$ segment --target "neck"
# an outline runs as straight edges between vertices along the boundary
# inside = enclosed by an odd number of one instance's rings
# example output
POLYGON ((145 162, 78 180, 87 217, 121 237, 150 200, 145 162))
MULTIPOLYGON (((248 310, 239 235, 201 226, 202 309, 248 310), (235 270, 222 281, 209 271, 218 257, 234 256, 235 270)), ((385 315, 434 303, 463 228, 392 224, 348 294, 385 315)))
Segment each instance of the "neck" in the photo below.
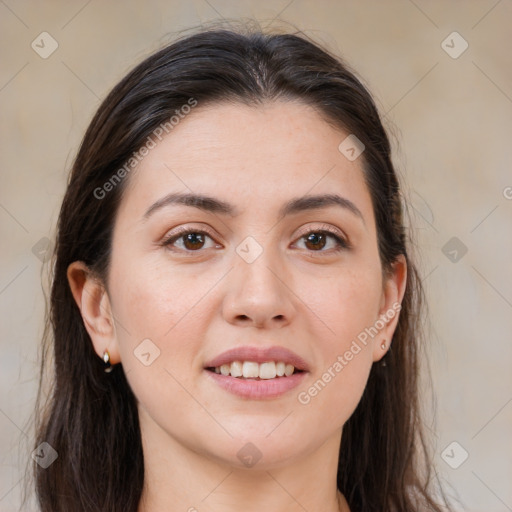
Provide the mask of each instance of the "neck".
POLYGON ((336 475, 341 434, 338 430, 317 449, 278 466, 263 465, 262 461, 251 468, 240 468, 225 461, 214 459, 183 445, 164 431, 141 409, 140 420, 144 457, 145 481, 138 512, 197 512, 204 510, 240 511, 253 512, 264 510, 295 512, 307 510, 321 510, 327 512, 350 512, 344 497, 337 490, 336 475))

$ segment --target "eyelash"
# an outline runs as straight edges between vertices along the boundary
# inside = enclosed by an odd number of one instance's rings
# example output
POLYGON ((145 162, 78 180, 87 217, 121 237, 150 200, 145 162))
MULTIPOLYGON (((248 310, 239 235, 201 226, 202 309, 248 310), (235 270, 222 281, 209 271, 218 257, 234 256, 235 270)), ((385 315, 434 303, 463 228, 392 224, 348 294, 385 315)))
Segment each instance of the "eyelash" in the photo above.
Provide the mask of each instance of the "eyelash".
MULTIPOLYGON (((335 239, 336 247, 330 250, 308 251, 312 253, 320 253, 324 252, 329 253, 337 253, 351 248, 350 244, 345 238, 341 237, 338 233, 328 226, 322 226, 321 228, 309 230, 298 237, 298 240, 302 240, 311 234, 325 234, 335 239)), ((174 242, 187 235, 193 233, 195 234, 206 235, 214 241, 214 237, 207 231, 193 228, 179 228, 178 231, 162 240, 161 245, 170 248, 174 242)), ((189 250, 177 249, 177 250, 186 254, 193 255, 194 253, 201 252, 203 249, 193 250, 189 250)))

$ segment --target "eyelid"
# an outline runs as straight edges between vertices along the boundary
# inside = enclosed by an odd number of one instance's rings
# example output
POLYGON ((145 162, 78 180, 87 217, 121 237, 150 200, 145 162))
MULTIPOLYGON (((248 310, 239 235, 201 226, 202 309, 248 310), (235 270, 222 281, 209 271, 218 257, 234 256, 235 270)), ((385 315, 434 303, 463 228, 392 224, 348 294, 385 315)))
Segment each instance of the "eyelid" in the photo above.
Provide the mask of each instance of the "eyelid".
POLYGON ((199 227, 188 225, 182 225, 172 230, 167 232, 162 238, 160 244, 165 245, 169 243, 172 239, 178 239, 182 236, 190 232, 203 233, 207 235, 216 243, 218 243, 216 240, 216 236, 207 228, 203 226, 199 227))
POLYGON ((336 236, 342 239, 346 244, 349 248, 351 245, 348 236, 340 229, 328 224, 323 224, 319 226, 313 226, 309 225, 301 229, 297 238, 300 238, 312 232, 320 232, 324 231, 336 236))

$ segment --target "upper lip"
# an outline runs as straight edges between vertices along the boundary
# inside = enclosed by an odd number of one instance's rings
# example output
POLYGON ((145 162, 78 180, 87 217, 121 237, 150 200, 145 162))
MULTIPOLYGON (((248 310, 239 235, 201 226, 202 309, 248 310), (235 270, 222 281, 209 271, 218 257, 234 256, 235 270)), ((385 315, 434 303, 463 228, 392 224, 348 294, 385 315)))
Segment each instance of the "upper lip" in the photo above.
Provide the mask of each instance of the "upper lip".
POLYGON ((211 360, 205 362, 205 368, 210 368, 219 367, 224 364, 228 364, 234 361, 248 361, 260 363, 270 362, 268 361, 282 362, 293 365, 297 370, 308 371, 308 366, 305 360, 290 350, 279 346, 274 346, 265 348, 250 346, 242 346, 228 350, 211 360))

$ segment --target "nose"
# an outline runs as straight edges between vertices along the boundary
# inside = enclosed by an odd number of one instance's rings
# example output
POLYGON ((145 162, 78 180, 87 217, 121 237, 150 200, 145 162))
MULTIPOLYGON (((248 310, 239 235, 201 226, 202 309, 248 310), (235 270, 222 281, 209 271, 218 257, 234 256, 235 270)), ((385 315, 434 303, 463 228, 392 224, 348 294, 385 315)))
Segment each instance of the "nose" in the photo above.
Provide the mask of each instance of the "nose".
POLYGON ((282 261, 271 251, 263 250, 262 254, 254 261, 249 263, 237 255, 235 257, 234 267, 228 275, 225 285, 227 290, 223 304, 223 317, 231 324, 242 326, 251 326, 261 328, 280 328, 290 324, 296 312, 296 307, 294 303, 296 296, 293 292, 293 282, 291 282, 291 273, 285 269, 282 261))

